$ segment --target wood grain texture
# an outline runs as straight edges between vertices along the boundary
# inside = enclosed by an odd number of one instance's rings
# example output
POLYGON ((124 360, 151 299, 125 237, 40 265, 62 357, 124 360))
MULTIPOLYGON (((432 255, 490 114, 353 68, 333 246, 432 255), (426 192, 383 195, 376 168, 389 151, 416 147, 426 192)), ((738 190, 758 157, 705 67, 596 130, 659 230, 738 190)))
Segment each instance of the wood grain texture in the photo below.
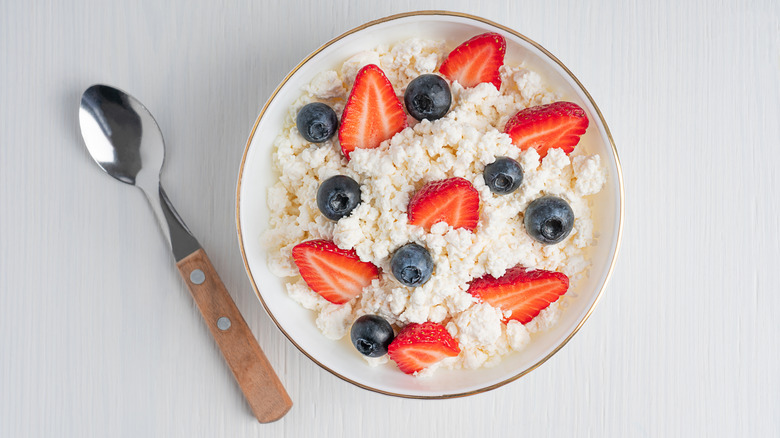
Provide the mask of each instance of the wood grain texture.
POLYGON ((257 420, 262 423, 273 422, 283 417, 293 405, 290 398, 221 280, 204 250, 199 249, 177 263, 177 267, 205 321, 210 330, 257 420))
POLYGON ((776 265, 780 257, 780 153, 780 3, 774 0, 476 2, 472 0, 324 1, 74 0, 69 2, 2 0, 0 6, 0 437, 119 437, 492 436, 517 430, 528 436, 715 436, 780 437, 780 340, 776 315, 780 302, 776 265), (505 387, 473 397, 442 401, 401 400, 355 388, 317 367, 289 343, 261 308, 245 275, 235 233, 235 182, 244 144, 261 106, 284 75, 318 45, 368 20, 415 9, 448 9, 480 15, 518 30, 551 51, 573 71, 597 101, 613 133, 623 166, 626 196, 624 241, 614 276, 596 311, 572 341, 539 369, 505 387), (177 272, 142 194, 105 176, 90 159, 78 134, 77 107, 83 89, 99 81, 130 91, 154 113, 168 143, 162 184, 203 247, 296 404, 283 419, 267 425, 255 421, 177 272))

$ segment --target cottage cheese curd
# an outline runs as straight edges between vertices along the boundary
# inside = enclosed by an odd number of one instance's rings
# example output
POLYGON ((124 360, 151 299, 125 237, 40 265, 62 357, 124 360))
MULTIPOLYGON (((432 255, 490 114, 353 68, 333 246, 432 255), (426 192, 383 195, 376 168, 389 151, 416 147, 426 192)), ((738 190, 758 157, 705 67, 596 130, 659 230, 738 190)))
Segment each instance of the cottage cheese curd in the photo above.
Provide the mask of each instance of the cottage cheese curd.
MULTIPOLYGON (((263 238, 269 250, 269 267, 274 274, 285 279, 289 297, 316 313, 316 325, 328 339, 339 339, 346 335, 353 320, 364 314, 378 314, 397 326, 428 321, 441 322, 458 342, 462 353, 428 368, 420 375, 430 374, 438 367, 473 368, 495 364, 505 354, 522 349, 531 342, 531 335, 554 325, 565 304, 565 295, 525 326, 514 320, 502 324, 503 312, 485 303, 479 303, 467 292, 469 281, 487 274, 499 277, 515 265, 564 272, 574 285, 587 271, 586 248, 594 243, 593 227, 587 196, 598 192, 606 181, 599 155, 582 155, 578 149, 570 155, 553 148, 542 160, 534 149, 520 151, 502 131, 507 121, 520 109, 559 100, 538 74, 522 67, 501 66, 502 89, 486 83, 468 89, 452 82, 453 105, 447 116, 433 122, 409 119, 409 126, 375 149, 355 149, 347 163, 335 137, 322 144, 311 144, 300 136, 294 123, 297 110, 315 100, 330 105, 340 117, 357 71, 367 64, 379 65, 401 98, 407 83, 421 74, 434 72, 448 53, 443 42, 414 39, 360 53, 345 61, 340 69, 321 72, 302 90, 302 95, 289 110, 285 126, 274 143, 273 166, 280 178, 268 191, 269 227, 263 238), (385 273, 364 289, 362 295, 343 305, 332 304, 310 289, 299 275, 290 252, 296 244, 313 239, 328 239, 344 249, 354 249, 361 260, 373 263, 385 273), (407 206, 412 195, 426 183, 452 177, 463 177, 472 183, 480 195, 480 220, 475 232, 451 227, 441 221, 428 232, 407 223, 407 206), (523 229, 522 214, 528 204, 543 195, 555 195, 566 199, 577 217, 571 234, 560 244, 546 246, 531 239, 523 229), (361 183, 361 204, 349 215, 334 223, 318 211, 316 196, 319 183, 336 174, 346 175, 361 183), (413 289, 402 285, 390 274, 390 258, 394 250, 411 241, 427 247, 436 265, 429 282, 413 289), (483 181, 483 167, 503 155, 521 163, 525 175, 521 187, 510 195, 494 195, 483 181)), ((372 366, 388 361, 386 356, 368 361, 372 366)))

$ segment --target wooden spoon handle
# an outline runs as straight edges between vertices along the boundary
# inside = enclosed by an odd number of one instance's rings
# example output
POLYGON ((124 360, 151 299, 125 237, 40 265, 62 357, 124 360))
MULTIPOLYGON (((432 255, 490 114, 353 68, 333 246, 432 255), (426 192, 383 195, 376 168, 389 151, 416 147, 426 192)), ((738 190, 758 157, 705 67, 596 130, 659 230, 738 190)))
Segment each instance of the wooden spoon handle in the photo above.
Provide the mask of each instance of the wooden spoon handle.
POLYGON ((178 268, 208 326, 256 418, 262 423, 272 422, 282 417, 293 406, 290 398, 235 304, 203 249, 199 249, 177 263, 178 268))

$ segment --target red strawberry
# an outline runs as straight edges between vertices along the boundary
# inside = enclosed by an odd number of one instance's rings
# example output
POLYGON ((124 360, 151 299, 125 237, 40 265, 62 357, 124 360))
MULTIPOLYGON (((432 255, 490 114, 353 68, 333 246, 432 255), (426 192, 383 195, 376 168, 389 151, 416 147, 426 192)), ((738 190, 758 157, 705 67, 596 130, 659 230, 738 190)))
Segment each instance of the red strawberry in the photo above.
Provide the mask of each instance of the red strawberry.
POLYGON ((357 75, 342 116, 339 129, 339 140, 343 152, 348 159, 351 152, 356 148, 364 148, 369 149, 378 147, 382 141, 387 140, 407 126, 407 118, 404 109, 388 79, 378 66, 371 64, 362 68, 357 75))
POLYGON ((408 220, 409 224, 421 226, 428 232, 435 223, 443 221, 455 228, 465 228, 472 231, 476 229, 479 218, 479 195, 477 191, 468 180, 457 177, 428 183, 412 197, 408 205, 408 220))
POLYGON ((542 158, 546 156, 549 148, 560 148, 568 155, 578 143, 581 135, 585 133, 589 122, 584 110, 575 103, 559 101, 550 104, 531 107, 520 111, 508 121, 504 130, 511 137, 514 144, 522 149, 535 148, 542 158))
POLYGON ((404 373, 409 374, 422 370, 448 357, 455 357, 461 352, 458 343, 440 323, 426 322, 421 324, 411 323, 404 327, 390 344, 388 348, 389 357, 393 360, 404 373))
POLYGON ((503 36, 496 33, 485 33, 474 37, 454 49, 448 56, 440 67, 440 73, 452 81, 457 81, 465 88, 473 87, 483 82, 491 83, 499 90, 501 86, 501 81, 499 69, 503 64, 506 48, 506 42, 503 36))
POLYGON ((509 319, 518 321, 523 324, 530 322, 535 317, 545 308, 555 301, 569 289, 569 278, 563 273, 541 270, 528 271, 521 265, 508 270, 504 276, 496 278, 490 275, 486 275, 471 282, 468 292, 478 299, 504 311, 511 309, 512 313, 509 319))
POLYGON ((293 258, 299 270, 300 274, 309 287, 330 302, 337 304, 344 304, 361 293, 364 287, 368 286, 374 279, 379 277, 379 272, 376 266, 371 263, 361 261, 354 250, 344 250, 339 248, 332 242, 324 240, 311 240, 296 245, 292 251, 293 258))

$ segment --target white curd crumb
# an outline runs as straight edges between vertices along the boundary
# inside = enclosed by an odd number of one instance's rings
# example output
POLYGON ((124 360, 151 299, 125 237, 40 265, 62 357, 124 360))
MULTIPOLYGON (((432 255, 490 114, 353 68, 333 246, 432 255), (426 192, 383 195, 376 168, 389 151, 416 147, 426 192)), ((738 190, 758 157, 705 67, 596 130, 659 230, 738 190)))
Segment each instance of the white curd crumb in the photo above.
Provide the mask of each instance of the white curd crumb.
POLYGON ((345 335, 352 322, 352 308, 351 304, 347 303, 339 305, 329 303, 323 307, 315 321, 317 326, 320 330, 327 338, 335 340, 340 339, 345 335))
POLYGON ((309 85, 305 87, 305 91, 309 93, 314 97, 320 99, 328 99, 337 98, 345 96, 346 91, 342 82, 337 72, 333 70, 328 70, 319 73, 314 77, 309 85))
POLYGON ((304 281, 301 279, 293 283, 288 283, 286 284, 288 295, 306 309, 313 310, 319 310, 326 306, 328 302, 318 294, 309 288, 304 281))
POLYGON ((606 179, 605 173, 600 166, 600 156, 595 155, 591 156, 578 156, 573 158, 573 171, 576 178, 575 191, 581 196, 591 195, 599 192, 604 184, 606 179))
POLYGON ((363 356, 361 355, 371 367, 376 367, 384 364, 388 362, 390 360, 389 359, 388 355, 384 355, 379 357, 373 357, 363 356))
POLYGON ((516 351, 520 351, 531 342, 529 330, 525 326, 517 321, 511 320, 506 324, 506 334, 508 343, 511 348, 516 351))
POLYGON ((542 310, 538 316, 531 321, 525 326, 530 333, 533 333, 543 331, 553 326, 557 321, 560 316, 560 306, 561 300, 552 303, 546 308, 542 310))
POLYGON ((371 64, 378 65, 381 63, 380 58, 378 53, 374 51, 363 51, 354 55, 345 62, 342 67, 341 72, 344 78, 344 82, 348 84, 353 84, 359 70, 365 66, 371 64))

